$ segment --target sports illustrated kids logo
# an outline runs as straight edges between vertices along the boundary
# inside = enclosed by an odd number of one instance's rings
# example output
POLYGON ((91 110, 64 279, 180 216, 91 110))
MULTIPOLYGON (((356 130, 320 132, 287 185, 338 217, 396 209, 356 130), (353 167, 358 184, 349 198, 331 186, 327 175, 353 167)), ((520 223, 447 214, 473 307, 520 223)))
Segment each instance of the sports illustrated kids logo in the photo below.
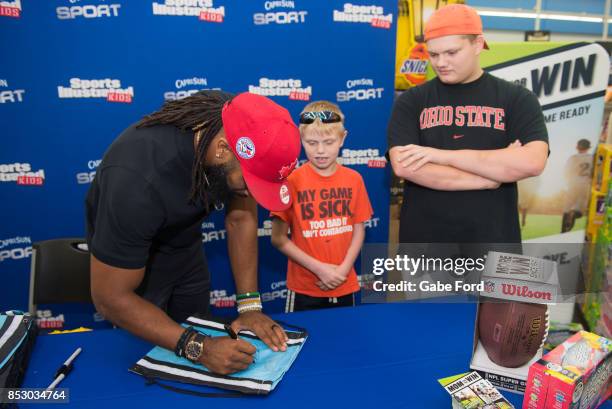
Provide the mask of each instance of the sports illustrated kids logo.
POLYGON ((36 322, 38 327, 42 329, 63 329, 65 322, 65 318, 63 314, 54 315, 52 310, 36 310, 36 322))
POLYGON ((119 17, 119 13, 122 5, 117 3, 113 4, 107 3, 104 0, 95 2, 101 4, 81 4, 86 1, 76 0, 69 0, 70 6, 61 6, 56 8, 56 15, 59 20, 91 19, 104 18, 112 18, 119 17))
POLYGON ((216 290, 210 290, 210 305, 216 308, 234 308, 236 303, 235 300, 236 298, 234 294, 230 296, 227 294, 227 290, 221 289, 216 290))
POLYGON ((390 29, 393 21, 393 14, 391 13, 385 14, 383 6, 371 5, 356 5, 349 3, 345 3, 342 10, 333 10, 333 22, 354 23, 362 23, 371 25, 373 27, 386 29, 390 29))
POLYGON ((262 25, 277 24, 281 25, 290 24, 301 24, 305 23, 308 12, 304 10, 297 10, 294 1, 279 0, 281 1, 266 1, 263 6, 266 11, 253 14, 253 21, 255 25, 262 25))
POLYGON ((97 168, 101 162, 101 159, 97 159, 95 160, 89 160, 87 163, 87 171, 81 172, 76 174, 77 184, 90 184, 94 180, 97 168))
POLYGON ((179 100, 190 96, 202 90, 222 90, 218 87, 210 87, 208 78, 203 77, 193 77, 189 78, 184 78, 176 79, 173 83, 175 89, 164 92, 163 97, 165 101, 179 100))
POLYGON ((31 163, 13 163, 11 164, 0 164, 0 182, 10 182, 8 183, 16 182, 17 185, 22 185, 43 186, 45 178, 45 173, 44 169, 40 169, 34 172, 31 163))
POLYGON ((223 23, 225 18, 225 6, 217 6, 216 8, 213 0, 166 0, 162 3, 154 2, 152 4, 153 15, 160 16, 168 16, 197 17, 201 22, 223 23))
POLYGON ((375 83, 373 79, 365 78, 349 80, 346 81, 346 90, 341 90, 336 93, 336 100, 340 102, 363 101, 377 99, 381 99, 385 88, 379 87, 375 87, 375 83))
POLYGON ((23 236, 19 236, 0 240, 0 263, 6 260, 19 260, 27 258, 31 256, 32 252, 32 242, 31 237, 23 236))
POLYGON ((20 18, 22 9, 20 0, 16 0, 12 1, 0 1, 0 17, 20 18))
POLYGON ((385 168, 387 162, 385 157, 380 153, 379 149, 343 149, 338 161, 344 165, 365 165, 370 168, 385 168))
POLYGON ((264 77, 259 79, 258 85, 249 85, 249 92, 269 97, 272 96, 286 96, 289 100, 310 101, 312 94, 312 86, 305 86, 301 79, 271 79, 264 77))
POLYGON ((8 80, 4 79, 0 79, 0 104, 9 103, 19 103, 23 102, 25 91, 24 89, 3 89, 5 88, 9 88, 8 80))
POLYGON ((134 96, 134 87, 130 86, 123 88, 120 80, 107 78, 101 79, 91 79, 71 78, 69 81, 69 86, 58 86, 58 97, 62 99, 77 99, 100 98, 106 99, 107 102, 120 103, 132 103, 134 96))

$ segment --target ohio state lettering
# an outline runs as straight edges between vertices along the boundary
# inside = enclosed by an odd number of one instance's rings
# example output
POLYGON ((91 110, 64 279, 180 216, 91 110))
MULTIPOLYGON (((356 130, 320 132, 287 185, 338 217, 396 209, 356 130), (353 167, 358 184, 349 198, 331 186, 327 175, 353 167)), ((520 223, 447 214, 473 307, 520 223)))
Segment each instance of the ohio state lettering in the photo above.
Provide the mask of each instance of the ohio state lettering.
POLYGON ((458 127, 478 127, 493 128, 501 131, 505 131, 505 112, 503 108, 496 108, 484 106, 465 105, 467 106, 438 106, 426 108, 421 111, 420 118, 420 130, 427 129, 439 126, 449 126, 454 125, 458 127))

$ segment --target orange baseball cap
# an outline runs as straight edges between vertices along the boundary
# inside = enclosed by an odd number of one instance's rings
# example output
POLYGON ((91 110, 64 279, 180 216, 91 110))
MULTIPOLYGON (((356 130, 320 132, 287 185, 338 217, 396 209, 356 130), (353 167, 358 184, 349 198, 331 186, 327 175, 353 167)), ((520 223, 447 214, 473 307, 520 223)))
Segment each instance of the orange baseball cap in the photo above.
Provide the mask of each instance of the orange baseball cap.
MULTIPOLYGON (((483 35, 482 21, 476 10, 463 4, 452 4, 441 7, 432 14, 426 24, 424 34, 425 41, 441 37, 452 35, 467 35, 472 34, 479 35, 483 35)), ((484 48, 489 49, 488 45, 485 40, 484 48)))

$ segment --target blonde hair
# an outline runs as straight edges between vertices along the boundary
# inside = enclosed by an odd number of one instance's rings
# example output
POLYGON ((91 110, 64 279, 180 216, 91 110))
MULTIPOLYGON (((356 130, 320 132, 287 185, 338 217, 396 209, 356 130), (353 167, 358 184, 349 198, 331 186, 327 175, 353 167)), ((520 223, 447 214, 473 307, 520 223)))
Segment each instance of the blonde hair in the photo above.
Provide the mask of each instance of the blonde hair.
POLYGON ((338 105, 328 101, 322 100, 312 102, 305 106, 300 115, 301 115, 307 112, 331 111, 339 115, 341 119, 341 122, 327 123, 323 123, 320 118, 315 119, 311 124, 299 124, 299 130, 301 135, 303 136, 306 129, 311 129, 318 133, 327 135, 332 134, 336 134, 344 136, 345 129, 344 125, 345 117, 338 105))

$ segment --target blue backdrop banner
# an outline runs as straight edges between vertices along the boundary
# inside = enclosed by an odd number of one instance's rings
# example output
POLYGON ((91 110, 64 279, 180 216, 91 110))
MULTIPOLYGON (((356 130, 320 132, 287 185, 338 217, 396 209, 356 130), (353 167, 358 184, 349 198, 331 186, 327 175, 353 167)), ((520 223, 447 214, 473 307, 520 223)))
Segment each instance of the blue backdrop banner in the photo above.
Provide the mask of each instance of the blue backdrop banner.
MULTIPOLYGON (((376 214, 367 225, 367 242, 386 242, 388 233, 388 169, 384 158, 386 125, 393 99, 393 89, 397 0, 358 0, 356 4, 337 1, 296 1, 164 0, 159 1, 91 0, 62 0, 46 2, 3 1, 0 7, 0 39, 4 56, 0 72, 0 114, 2 134, 0 141, 0 280, 0 309, 27 307, 31 243, 52 238, 84 236, 84 197, 105 150, 122 130, 146 114, 158 109, 164 101, 183 98, 202 89, 222 89, 234 93, 248 91, 268 96, 289 110, 295 120, 307 102, 322 99, 338 103, 346 115, 349 135, 341 152, 342 162, 362 173, 376 214)), ((220 313, 233 311, 235 295, 227 254, 222 212, 211 216, 202 224, 202 239, 213 277, 211 303, 220 313)), ((271 223, 267 210, 259 209, 259 281, 266 311, 281 311, 286 293, 286 258, 270 245, 271 223)), ((62 314, 61 309, 46 312, 48 318, 62 314)))

